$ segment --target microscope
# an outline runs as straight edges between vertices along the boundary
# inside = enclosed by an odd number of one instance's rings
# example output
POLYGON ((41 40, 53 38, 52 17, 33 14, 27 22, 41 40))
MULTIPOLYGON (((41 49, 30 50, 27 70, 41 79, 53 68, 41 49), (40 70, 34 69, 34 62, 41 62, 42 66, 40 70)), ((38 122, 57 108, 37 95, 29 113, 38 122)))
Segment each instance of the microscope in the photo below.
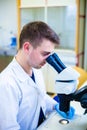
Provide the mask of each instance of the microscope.
POLYGON ((64 118, 54 110, 48 117, 37 129, 38 130, 70 130, 76 129, 77 130, 87 130, 87 98, 87 85, 84 85, 78 88, 78 79, 80 75, 78 71, 76 71, 73 67, 69 67, 63 64, 59 57, 56 53, 52 53, 46 60, 48 64, 49 64, 56 70, 57 74, 55 82, 55 89, 57 94, 59 105, 59 110, 66 113, 70 110, 70 105, 71 101, 76 101, 78 105, 79 102, 81 106, 84 110, 85 108, 85 112, 81 115, 75 114, 74 118, 72 119, 68 119, 64 118))
POLYGON ((51 65, 57 72, 58 74, 57 78, 55 82, 55 87, 57 94, 59 102, 59 107, 60 111, 66 112, 65 113, 69 111, 70 107, 70 102, 74 100, 75 101, 80 102, 82 108, 86 109, 85 110, 84 114, 86 114, 87 112, 87 85, 84 86, 84 87, 77 89, 78 81, 78 79, 80 75, 76 70, 71 67, 69 67, 65 66, 61 60, 60 60, 59 56, 55 53, 52 54, 46 59, 47 63, 51 65))

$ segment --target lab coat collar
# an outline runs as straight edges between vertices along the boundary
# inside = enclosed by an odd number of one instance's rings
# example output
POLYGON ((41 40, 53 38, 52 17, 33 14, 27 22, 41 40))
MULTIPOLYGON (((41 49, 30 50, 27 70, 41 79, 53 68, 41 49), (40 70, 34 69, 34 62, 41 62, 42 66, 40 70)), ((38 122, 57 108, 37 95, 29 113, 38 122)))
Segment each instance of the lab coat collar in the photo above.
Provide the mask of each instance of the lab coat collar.
MULTIPOLYGON (((39 70, 37 70, 33 68, 32 68, 34 72, 35 76, 35 83, 31 78, 28 74, 27 74, 16 60, 14 56, 14 58, 12 62, 11 61, 12 67, 12 68, 16 76, 21 82, 25 82, 27 79, 28 81, 31 80, 30 84, 34 87, 35 87, 38 92, 39 96, 41 97, 44 96, 44 86, 45 88, 44 83, 42 79, 42 78, 39 77, 40 72, 39 74, 38 71, 39 70), (16 69, 15 70, 15 68, 16 68, 16 69)), ((41 99, 42 98, 40 98, 40 99, 41 99)))
POLYGON ((23 69, 20 65, 16 60, 14 56, 12 63, 12 68, 15 74, 20 81, 23 82, 31 77, 23 70, 23 69), (16 68, 16 69, 15 70, 15 68, 16 68))

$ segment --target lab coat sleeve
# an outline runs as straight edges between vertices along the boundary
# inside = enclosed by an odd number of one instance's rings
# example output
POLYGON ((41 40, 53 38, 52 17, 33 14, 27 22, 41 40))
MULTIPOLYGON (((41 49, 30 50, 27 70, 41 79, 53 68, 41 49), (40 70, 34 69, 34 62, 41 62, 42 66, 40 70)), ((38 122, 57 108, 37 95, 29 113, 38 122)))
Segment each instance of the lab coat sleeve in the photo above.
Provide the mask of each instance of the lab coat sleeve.
POLYGON ((16 130, 20 130, 20 127, 18 123, 17 122, 18 105, 18 100, 16 95, 18 94, 15 92, 19 92, 17 91, 18 90, 14 91, 15 88, 8 84, 9 83, 3 82, 4 83, 0 82, 0 130, 11 130, 15 129, 16 130))
POLYGON ((41 70, 38 70, 34 69, 34 71, 36 78, 35 76, 36 80, 36 81, 39 87, 38 88, 40 92, 41 95, 40 100, 41 98, 42 107, 45 115, 46 114, 50 112, 53 111, 54 107, 57 103, 56 101, 47 94, 46 93, 45 83, 44 80, 43 75, 41 70))
POLYGON ((46 94, 45 98, 46 108, 45 114, 46 112, 46 114, 49 113, 53 111, 56 104, 58 104, 54 99, 47 94, 46 94))

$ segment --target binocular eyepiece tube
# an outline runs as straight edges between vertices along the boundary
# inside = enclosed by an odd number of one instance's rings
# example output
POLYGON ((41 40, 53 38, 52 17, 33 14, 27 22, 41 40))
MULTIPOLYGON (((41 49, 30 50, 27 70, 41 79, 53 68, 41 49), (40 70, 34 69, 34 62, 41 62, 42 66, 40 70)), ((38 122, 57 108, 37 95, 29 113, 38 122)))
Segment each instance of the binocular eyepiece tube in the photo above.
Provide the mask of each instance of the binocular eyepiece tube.
POLYGON ((53 66, 54 69, 59 73, 63 71, 63 69, 67 68, 66 67, 60 59, 56 53, 53 53, 53 54, 49 56, 46 60, 51 66, 53 66))

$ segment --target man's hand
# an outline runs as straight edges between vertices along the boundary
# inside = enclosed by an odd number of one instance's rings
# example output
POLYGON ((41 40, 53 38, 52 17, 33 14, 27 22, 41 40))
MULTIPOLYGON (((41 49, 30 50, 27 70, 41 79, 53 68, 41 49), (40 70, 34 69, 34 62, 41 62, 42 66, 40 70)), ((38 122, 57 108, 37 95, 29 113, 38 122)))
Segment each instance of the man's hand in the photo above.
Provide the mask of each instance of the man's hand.
POLYGON ((55 106, 55 110, 64 118, 69 119, 73 119, 73 118, 75 114, 75 109, 72 107, 71 106, 69 111, 65 113, 65 112, 59 110, 59 104, 58 104, 56 105, 55 106))

